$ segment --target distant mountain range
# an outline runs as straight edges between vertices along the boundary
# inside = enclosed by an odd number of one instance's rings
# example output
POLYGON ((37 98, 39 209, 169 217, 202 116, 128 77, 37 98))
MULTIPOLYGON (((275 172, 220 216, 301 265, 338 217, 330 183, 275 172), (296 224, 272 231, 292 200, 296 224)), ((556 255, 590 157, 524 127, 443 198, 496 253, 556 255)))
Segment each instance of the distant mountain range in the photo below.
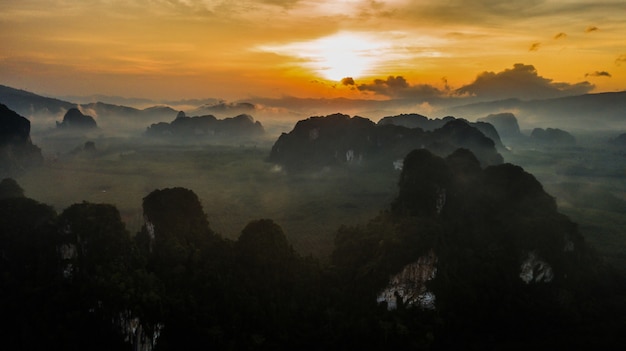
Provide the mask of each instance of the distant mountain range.
POLYGON ((171 123, 161 122, 154 124, 147 128, 146 135, 151 137, 193 139, 204 139, 209 138, 209 140, 228 139, 236 137, 251 138, 257 137, 264 134, 264 129, 262 125, 259 121, 255 121, 252 116, 245 114, 223 119, 219 119, 212 115, 208 115, 187 117, 183 111, 180 111, 175 119, 171 123))
POLYGON ((142 109, 99 102, 84 104, 79 104, 42 96, 26 91, 0 85, 0 101, 14 111, 30 120, 33 125, 37 125, 41 128, 53 128, 55 125, 54 121, 60 121, 68 110, 75 108, 97 119, 100 126, 129 127, 131 124, 142 130, 149 124, 165 120, 171 120, 179 112, 167 106, 156 106, 142 109))
MULTIPOLYGON (((495 113, 512 112, 519 119, 521 129, 557 127, 569 130, 605 130, 626 129, 626 91, 621 92, 601 93, 539 100, 528 100, 510 99, 443 107, 444 101, 434 101, 429 115, 447 116, 451 115, 472 121, 495 113)), ((155 106, 142 109, 101 102, 95 102, 80 104, 42 96, 26 91, 0 85, 0 103, 4 104, 21 115, 29 118, 34 127, 45 125, 54 126, 52 119, 57 121, 62 119, 64 113, 72 107, 76 107, 97 119, 99 125, 104 127, 108 124, 119 126, 130 123, 138 129, 145 129, 149 124, 173 120, 178 111, 169 106, 155 106)), ((302 108, 301 114, 311 110, 340 112, 379 118, 386 115, 384 111, 403 109, 402 113, 420 113, 420 107, 403 100, 352 100, 344 98, 330 99, 304 99, 292 97, 284 97, 280 99, 253 99, 249 102, 224 102, 213 99, 197 100, 188 100, 189 113, 193 115, 211 114, 221 117, 227 117, 240 114, 262 114, 258 106, 264 106, 266 112, 273 109, 282 111, 278 117, 297 115, 297 109, 302 108), (220 112, 229 116, 219 116, 220 112)), ((135 101, 135 99, 119 99, 115 101, 135 101)), ((454 99, 458 103, 462 103, 462 99, 454 99)))
POLYGON ((7 107, 21 115, 27 117, 40 114, 63 114, 72 107, 76 107, 76 104, 69 102, 53 98, 45 97, 23 90, 16 89, 6 86, 0 85, 0 102, 6 105, 7 107))
POLYGON ((503 158, 497 151, 494 141, 485 136, 481 131, 464 120, 451 118, 439 128, 427 131, 420 128, 412 128, 393 124, 393 117, 387 118, 388 123, 377 124, 370 120, 362 117, 339 114, 323 116, 316 116, 297 122, 293 130, 280 136, 273 146, 268 160, 293 170, 305 170, 320 169, 331 166, 368 163, 372 164, 393 166, 397 168, 395 161, 402 160, 407 153, 415 149, 427 149, 438 155, 447 155, 460 148, 470 149, 483 166, 503 163, 503 158))
POLYGON ((569 130, 597 130, 626 129, 626 91, 621 92, 599 93, 540 100, 531 100, 527 101, 516 99, 511 99, 488 102, 484 102, 458 106, 446 109, 449 114, 470 119, 483 117, 489 114, 508 112, 514 113, 520 121, 523 129, 531 129, 535 127, 562 127, 569 130))

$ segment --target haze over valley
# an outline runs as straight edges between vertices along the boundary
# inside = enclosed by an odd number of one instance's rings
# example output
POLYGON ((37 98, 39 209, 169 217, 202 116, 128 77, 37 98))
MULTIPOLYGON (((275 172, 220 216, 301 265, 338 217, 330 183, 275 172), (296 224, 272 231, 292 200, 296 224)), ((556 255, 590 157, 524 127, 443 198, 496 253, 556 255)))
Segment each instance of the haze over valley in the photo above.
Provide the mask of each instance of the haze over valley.
POLYGON ((0 245, 0 309, 2 345, 10 349, 169 350, 208 348, 231 350, 302 349, 306 350, 385 349, 432 350, 485 349, 615 349, 623 346, 626 305, 626 46, 626 5, 621 1, 592 2, 543 0, 518 3, 499 1, 346 1, 47 1, 6 2, 0 17, 0 245))

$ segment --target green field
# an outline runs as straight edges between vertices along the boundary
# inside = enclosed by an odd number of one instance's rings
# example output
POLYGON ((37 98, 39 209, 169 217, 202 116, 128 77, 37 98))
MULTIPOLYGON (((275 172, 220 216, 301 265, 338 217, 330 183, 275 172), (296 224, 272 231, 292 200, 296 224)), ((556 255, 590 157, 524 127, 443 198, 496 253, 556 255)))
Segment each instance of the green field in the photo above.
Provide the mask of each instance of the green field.
POLYGON ((358 167, 352 168, 326 169, 311 173, 289 174, 276 165, 265 162, 271 148, 267 145, 261 146, 179 145, 156 143, 137 143, 127 140, 96 140, 98 152, 91 154, 82 152, 72 155, 66 153, 47 161, 45 165, 16 178, 29 197, 54 206, 58 212, 74 203, 83 201, 114 204, 120 211, 131 233, 138 231, 143 223, 141 205, 142 199, 155 189, 171 187, 183 187, 193 190, 200 198, 212 228, 225 237, 235 238, 250 220, 270 217, 282 226, 290 241, 299 252, 324 257, 332 251, 334 233, 340 225, 363 223, 386 207, 396 193, 396 178, 400 172, 394 172, 392 166, 380 171, 358 167))
MULTIPOLYGON (((248 221, 268 217, 282 226, 289 240, 300 253, 324 258, 332 251, 334 234, 339 226, 364 223, 388 206, 397 193, 396 183, 399 173, 389 166, 358 165, 347 167, 329 168, 307 173, 292 174, 266 161, 272 143, 249 144, 232 146, 188 143, 184 145, 139 139, 111 139, 101 138, 96 140, 96 153, 69 152, 82 146, 85 140, 41 140, 45 150, 66 150, 47 158, 46 164, 16 178, 29 197, 54 206, 58 212, 72 204, 83 201, 115 204, 132 234, 137 232, 143 223, 141 200, 156 188, 183 187, 193 190, 200 198, 212 228, 225 237, 236 238, 248 221)), ((579 147, 573 149, 515 150, 504 155, 505 161, 520 165, 539 179, 548 193, 556 197, 559 209, 577 223, 582 233, 606 260, 626 272, 626 157, 601 147, 579 147)))
POLYGON ((581 232, 586 239, 607 262, 626 274, 626 153, 622 150, 598 143, 585 143, 583 139, 576 148, 549 148, 529 150, 515 150, 504 157, 509 162, 518 164, 531 173, 543 184, 545 190, 556 198, 559 211, 569 216, 571 220, 577 223, 581 232))

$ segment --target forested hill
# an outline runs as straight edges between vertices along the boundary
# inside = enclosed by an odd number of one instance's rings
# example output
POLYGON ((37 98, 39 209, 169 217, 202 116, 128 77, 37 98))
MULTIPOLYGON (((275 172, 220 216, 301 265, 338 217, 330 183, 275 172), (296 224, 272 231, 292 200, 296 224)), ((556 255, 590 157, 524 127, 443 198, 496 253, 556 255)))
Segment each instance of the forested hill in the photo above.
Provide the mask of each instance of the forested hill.
POLYGON ((186 116, 184 112, 180 111, 175 119, 170 123, 162 122, 150 125, 144 134, 151 137, 166 138, 200 138, 209 140, 213 140, 223 138, 255 138, 263 135, 265 131, 262 124, 251 116, 246 114, 242 114, 234 117, 219 119, 212 115, 195 116, 191 117, 186 116))
MULTIPOLYGON (((409 128, 419 128, 428 131, 433 131, 442 128, 448 123, 458 119, 452 116, 447 116, 443 118, 429 118, 425 116, 417 114, 400 114, 402 115, 390 116, 386 116, 379 120, 378 125, 392 125, 403 126, 409 128)), ((495 127, 495 126, 487 122, 479 121, 475 122, 471 122, 461 119, 471 126, 477 129, 482 133, 493 141, 498 151, 501 152, 505 151, 506 149, 502 143, 499 133, 495 127)))
POLYGON ((394 161, 401 160, 411 149, 424 148, 440 155, 446 155, 461 147, 471 149, 483 165, 502 164, 503 158, 496 150, 494 141, 472 126, 466 120, 452 119, 433 131, 390 124, 377 125, 370 120, 362 117, 336 114, 323 117, 313 117, 299 121, 291 132, 282 134, 274 144, 268 160, 291 169, 317 169, 328 166, 351 164, 372 164, 391 168, 394 161))
POLYGON ((148 350, 179 350, 199 347, 239 350, 296 349, 326 350, 369 349, 436 350, 477 349, 613 349, 623 346, 626 337, 620 332, 626 322, 626 284, 597 258, 572 221, 557 211, 555 202, 532 175, 509 163, 482 167, 477 157, 467 149, 458 149, 442 158, 425 149, 416 149, 405 156, 396 199, 376 217, 361 225, 338 228, 330 262, 325 264, 295 252, 279 225, 269 218, 244 223, 238 240, 227 240, 210 228, 210 220, 193 190, 182 188, 156 189, 143 199, 143 229, 129 234, 115 206, 85 202, 72 205, 58 214, 49 206, 24 197, 24 189, 8 178, 0 183, 0 310, 5 348, 26 350, 53 349, 83 350, 139 349, 148 350))

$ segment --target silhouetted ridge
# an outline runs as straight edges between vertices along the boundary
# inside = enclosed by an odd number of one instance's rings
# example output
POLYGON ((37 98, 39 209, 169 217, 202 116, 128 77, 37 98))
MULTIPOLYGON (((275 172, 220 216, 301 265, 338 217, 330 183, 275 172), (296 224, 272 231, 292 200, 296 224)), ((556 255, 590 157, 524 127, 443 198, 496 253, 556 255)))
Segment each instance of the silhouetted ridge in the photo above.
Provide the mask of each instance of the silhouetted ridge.
POLYGON ((445 190, 450 187, 452 174, 445 160, 433 154, 429 151, 425 149, 419 149, 409 153, 404 160, 404 164, 398 184, 399 194, 391 207, 394 213, 404 214, 416 216, 419 215, 433 215, 441 211, 442 205, 437 203, 439 198, 445 196, 445 190))
POLYGON ((571 146, 576 144, 576 140, 574 136, 567 132, 557 128, 549 128, 545 129, 539 128, 535 128, 531 133, 530 137, 532 141, 542 144, 546 145, 550 145, 571 146))
POLYGON ((626 133, 623 133, 618 136, 609 140, 609 144, 616 146, 622 146, 622 147, 626 146, 626 133))
POLYGON ((495 149, 494 142, 465 121, 451 118, 442 127, 431 132, 416 128, 409 128, 388 123, 378 125, 363 117, 336 114, 323 117, 318 116, 299 121, 291 132, 282 134, 275 143, 270 153, 269 160, 293 169, 310 169, 343 164, 376 164, 383 167, 391 167, 393 162, 404 157, 411 149, 426 148, 439 155, 449 154, 460 147, 471 149, 485 165, 502 163, 502 157, 495 149))
MULTIPOLYGON (((400 114, 402 115, 383 117, 378 123, 378 125, 395 125, 410 128, 419 128, 426 131, 433 131, 441 128, 450 122, 457 120, 458 119, 452 116, 447 116, 443 118, 430 119, 427 117, 417 114, 400 114)), ((506 150, 495 127, 489 123, 483 122, 470 122, 463 119, 459 119, 466 122, 470 125, 478 130, 493 141, 498 151, 502 152, 506 150)))
POLYGON ((43 157, 39 148, 33 144, 30 138, 30 121, 13 111, 3 104, 0 104, 0 176, 10 175, 30 167, 39 165, 43 163, 43 157))
MULTIPOLYGON (((527 100, 511 99, 486 102, 458 106, 448 109, 449 113, 458 114, 474 118, 504 111, 514 111, 519 116, 534 116, 536 122, 540 122, 544 125, 566 126, 571 129, 598 130, 608 130, 616 127, 621 128, 625 127, 623 115, 626 115, 626 91, 612 92, 562 97, 558 98, 527 100), (590 124, 590 116, 592 121, 590 124)), ((503 138, 505 138, 504 132, 499 130, 503 138)))
MULTIPOLYGON (((594 286, 610 275, 586 244, 574 223, 557 211, 555 199, 546 193, 539 182, 519 166, 503 164, 481 168, 475 156, 465 148, 457 150, 444 159, 425 149, 411 151, 406 157, 398 185, 398 195, 391 206, 391 211, 382 213, 363 226, 341 228, 337 233, 335 250, 331 258, 342 280, 351 286, 350 292, 365 310, 375 294, 379 303, 405 317, 404 322, 419 320, 422 329, 436 325, 434 349, 454 349, 460 345, 486 345, 486 338, 497 344, 544 345, 545 330, 551 330, 567 337, 557 340, 559 345, 568 344, 580 337, 584 339, 592 335, 582 325, 571 320, 572 315, 587 315, 591 310, 581 306, 589 302, 589 285, 594 286)), ((594 290, 596 309, 605 304, 600 295, 618 305, 616 285, 604 291, 594 290)), ((611 323, 610 312, 599 319, 604 323, 611 323)), ((415 339, 429 340, 426 331, 415 339)), ((600 325, 595 332, 609 335, 600 325)))
POLYGON ((14 179, 10 178, 4 178, 0 183, 0 200, 4 199, 19 198, 24 198, 24 191, 14 179))
POLYGON ((207 137, 218 138, 241 137, 257 137, 264 134, 264 129, 262 125, 259 121, 255 121, 251 115, 244 114, 229 118, 219 119, 212 115, 188 117, 181 110, 173 122, 169 123, 162 122, 154 124, 147 128, 146 135, 156 137, 207 137))
POLYGON ((77 105, 57 99, 45 97, 23 90, 13 88, 6 86, 0 85, 0 102, 9 106, 12 110, 17 112, 22 115, 30 117, 35 114, 50 114, 57 115, 77 105))
POLYGON ((422 129, 426 131, 431 131, 440 128, 448 122, 454 119, 454 117, 448 116, 441 119, 429 119, 428 117, 418 114, 400 114, 402 115, 384 117, 378 121, 378 125, 394 125, 401 126, 409 128, 418 128, 422 129))
POLYGON ((510 113, 500 113, 498 114, 491 114, 483 118, 478 119, 479 122, 485 122, 490 124, 494 126, 498 132, 500 136, 504 139, 514 139, 524 137, 521 133, 517 119, 514 114, 510 113))
POLYGON ((579 349, 583 345, 606 350, 620 349, 624 343, 623 327, 626 322, 624 279, 603 266, 587 246, 574 223, 556 211, 555 203, 533 176, 517 166, 504 164, 481 168, 478 159, 468 149, 457 149, 444 159, 423 148, 407 154, 398 184, 398 196, 390 208, 363 225, 339 227, 335 239, 335 247, 328 265, 294 251, 281 227, 271 219, 251 220, 235 240, 224 239, 212 231, 197 194, 186 188, 169 188, 152 191, 143 200, 144 225, 136 236, 128 232, 115 206, 85 202, 69 206, 58 216, 53 208, 25 197, 16 181, 0 181, 0 317, 5 333, 3 344, 11 349, 123 350, 189 350, 201 345, 220 350, 326 350, 379 349, 410 350, 579 349))
POLYGON ((256 106, 254 104, 245 102, 238 102, 228 103, 223 101, 213 104, 206 104, 201 106, 193 110, 189 113, 196 115, 216 114, 220 115, 229 114, 245 114, 252 113, 256 110, 256 106))
POLYGON ((65 114, 61 123, 57 122, 57 128, 61 129, 70 130, 89 130, 97 128, 97 124, 93 117, 84 114, 76 108, 71 108, 65 114))

